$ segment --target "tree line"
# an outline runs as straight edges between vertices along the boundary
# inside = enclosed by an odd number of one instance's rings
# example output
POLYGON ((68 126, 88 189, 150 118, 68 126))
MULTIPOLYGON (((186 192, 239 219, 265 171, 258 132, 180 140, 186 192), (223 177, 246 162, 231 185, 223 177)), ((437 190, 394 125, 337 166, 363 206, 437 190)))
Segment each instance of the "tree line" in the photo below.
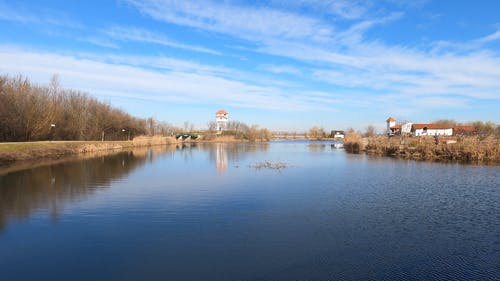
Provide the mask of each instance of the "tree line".
MULTIPOLYGON (((262 140, 266 141, 272 139, 272 133, 266 128, 261 128, 257 125, 252 125, 250 126, 242 122, 238 121, 229 121, 225 129, 221 134, 223 136, 233 136, 238 139, 253 141, 258 141, 262 140)), ((217 134, 216 127, 216 122, 208 122, 208 129, 205 134, 205 138, 208 139, 215 138, 217 134)))
MULTIPOLYGON (((204 134, 208 138, 217 136, 215 122, 209 122, 207 131, 203 132, 194 130, 194 123, 184 122, 183 128, 176 127, 167 122, 159 121, 154 118, 138 118, 98 100, 80 91, 69 89, 65 89, 60 86, 58 76, 54 75, 48 85, 41 85, 30 82, 28 78, 21 76, 12 77, 5 75, 0 75, 0 142, 36 141, 47 140, 102 140, 127 140, 139 135, 153 135, 172 136, 185 133, 204 134)), ((222 135, 232 135, 242 139, 251 140, 267 140, 271 138, 271 134, 269 130, 254 125, 250 126, 238 121, 231 121, 222 135)))
POLYGON ((161 126, 153 120, 136 118, 121 110, 113 107, 79 91, 60 88, 58 76, 53 76, 50 84, 45 86, 32 83, 24 76, 11 77, 3 75, 0 79, 0 141, 76 140, 125 140, 140 134, 150 133, 161 126))

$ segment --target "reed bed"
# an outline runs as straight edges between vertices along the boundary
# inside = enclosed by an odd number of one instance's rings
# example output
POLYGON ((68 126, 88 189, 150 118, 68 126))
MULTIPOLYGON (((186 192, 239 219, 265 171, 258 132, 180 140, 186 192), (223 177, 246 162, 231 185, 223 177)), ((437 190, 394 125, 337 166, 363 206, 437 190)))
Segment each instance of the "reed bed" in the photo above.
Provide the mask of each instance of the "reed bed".
POLYGON ((382 136, 363 138, 359 136, 347 139, 344 145, 348 153, 358 153, 362 152, 372 155, 388 156, 398 158, 420 160, 445 161, 453 161, 467 163, 484 163, 496 165, 500 165, 500 140, 492 136, 481 138, 477 136, 443 137, 438 138, 430 137, 392 137, 390 138, 382 136))
POLYGON ((6 165, 21 161, 43 159, 57 159, 67 155, 83 153, 89 153, 103 151, 114 151, 128 148, 153 146, 158 145, 165 145, 177 143, 175 138, 169 137, 154 136, 150 137, 144 136, 134 138, 132 141, 54 141, 32 142, 6 143, 0 143, 0 165, 6 165))

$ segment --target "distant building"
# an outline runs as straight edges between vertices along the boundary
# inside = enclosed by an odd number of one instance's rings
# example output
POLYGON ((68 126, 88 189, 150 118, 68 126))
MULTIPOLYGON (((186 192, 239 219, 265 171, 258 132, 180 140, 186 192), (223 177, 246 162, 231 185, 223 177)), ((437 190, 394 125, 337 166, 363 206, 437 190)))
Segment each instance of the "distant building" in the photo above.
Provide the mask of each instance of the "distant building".
POLYGON ((411 134, 411 130, 413 125, 413 123, 409 122, 405 122, 400 125, 401 134, 402 134, 406 135, 411 134))
POLYGON ((229 121, 228 118, 229 113, 226 111, 221 109, 216 112, 216 128, 217 132, 222 132, 222 131, 227 129, 228 121, 229 121))
POLYGON ((387 123, 387 135, 392 136, 397 135, 401 135, 402 132, 403 134, 403 128, 405 133, 409 133, 411 128, 411 123, 397 124, 395 119, 391 117, 384 121, 387 123), (410 126, 409 126, 406 124, 410 124, 410 126))
POLYGON ((393 117, 389 117, 386 121, 387 125, 387 133, 389 136, 398 135, 428 136, 451 136, 455 134, 471 134, 475 133, 475 128, 471 126, 456 126, 437 124, 426 124, 406 122, 397 122, 393 117))
POLYGON ((396 129, 394 128, 396 125, 396 119, 392 118, 394 117, 390 117, 386 120, 387 126, 387 133, 394 132, 393 128, 396 129))
POLYGON ((344 132, 344 131, 337 130, 333 130, 333 132, 332 130, 330 136, 334 138, 339 138, 343 139, 345 135, 344 132))
POLYGON ((442 125, 438 124, 413 124, 412 127, 411 131, 414 136, 449 136, 453 135, 453 127, 451 126, 442 125))

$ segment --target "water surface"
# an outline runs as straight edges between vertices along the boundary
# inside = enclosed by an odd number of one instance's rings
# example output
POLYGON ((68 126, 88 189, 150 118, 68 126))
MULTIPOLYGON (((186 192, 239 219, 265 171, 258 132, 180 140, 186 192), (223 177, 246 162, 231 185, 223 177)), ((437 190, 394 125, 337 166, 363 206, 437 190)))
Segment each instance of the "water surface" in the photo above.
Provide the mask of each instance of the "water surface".
POLYGON ((253 144, 203 144, 135 150, 89 159, 68 161, 0 175, 0 280, 399 280, 500 280, 500 171, 499 167, 429 163, 345 154, 343 150, 332 148, 329 143, 296 141, 253 144), (262 161, 287 163, 288 167, 280 170, 253 168, 262 161))

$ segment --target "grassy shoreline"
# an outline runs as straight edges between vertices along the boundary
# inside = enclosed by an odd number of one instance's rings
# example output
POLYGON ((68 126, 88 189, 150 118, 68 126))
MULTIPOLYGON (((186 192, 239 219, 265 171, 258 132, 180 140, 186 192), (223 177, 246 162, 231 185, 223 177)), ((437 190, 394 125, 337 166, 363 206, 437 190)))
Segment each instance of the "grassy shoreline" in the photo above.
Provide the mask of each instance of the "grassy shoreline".
POLYGON ((195 140, 183 141, 177 140, 173 137, 147 137, 137 137, 130 141, 49 141, 27 142, 16 142, 0 143, 0 167, 6 166, 21 162, 27 162, 39 160, 56 160, 67 156, 80 154, 100 152, 106 153, 110 153, 126 149, 163 145, 168 145, 184 143, 204 143, 227 142, 245 142, 246 140, 239 139, 232 136, 223 136, 210 139, 206 139, 200 138, 195 140))
POLYGON ((5 143, 0 143, 0 166, 10 165, 17 162, 47 159, 58 159, 70 155, 82 153, 104 151, 123 150, 121 149, 136 147, 132 141, 107 141, 103 142, 91 141, 63 141, 47 142, 44 141, 40 142, 5 143))
POLYGON ((477 164, 500 165, 500 140, 494 137, 480 138, 476 136, 468 136, 440 138, 428 137, 414 137, 410 138, 377 136, 364 138, 358 135, 346 136, 344 147, 348 153, 364 153, 369 155, 386 156, 396 158, 427 161, 451 162, 477 164))

